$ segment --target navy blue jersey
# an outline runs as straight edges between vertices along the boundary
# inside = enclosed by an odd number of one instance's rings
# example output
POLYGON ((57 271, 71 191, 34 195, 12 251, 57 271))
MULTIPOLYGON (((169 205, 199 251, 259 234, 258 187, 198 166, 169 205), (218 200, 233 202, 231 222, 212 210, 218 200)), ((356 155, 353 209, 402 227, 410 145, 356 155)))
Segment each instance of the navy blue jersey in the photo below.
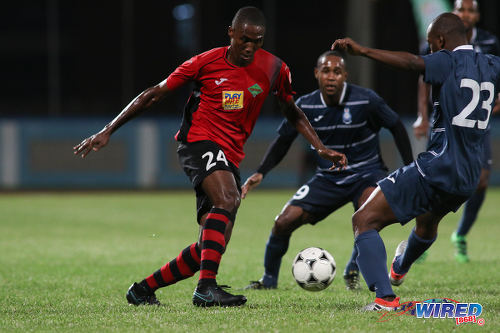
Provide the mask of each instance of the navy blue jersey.
MULTIPOLYGON (((470 42, 476 52, 495 55, 500 57, 500 44, 496 36, 485 30, 478 28, 473 28, 472 36, 470 42)), ((427 42, 421 46, 421 55, 425 55, 430 54, 430 48, 427 42)))
MULTIPOLYGON (((344 153, 348 159, 348 165, 346 169, 341 171, 330 171, 331 162, 317 157, 318 171, 326 176, 335 177, 336 184, 345 184, 357 181, 362 174, 377 169, 386 169, 381 157, 379 144, 378 133, 381 127, 391 128, 399 121, 399 116, 372 90, 355 85, 345 83, 339 105, 330 107, 326 105, 319 89, 298 99, 296 103, 304 112, 318 136, 326 147, 344 153)), ((278 129, 279 135, 295 138, 298 134, 295 128, 285 119, 278 129)))
POLYGON ((481 167, 481 157, 484 135, 488 126, 489 119, 495 96, 498 92, 498 87, 500 76, 500 58, 492 55, 485 55, 474 51, 472 45, 464 45, 457 48, 452 52, 444 50, 423 57, 425 64, 424 81, 432 85, 433 113, 433 121, 428 151, 419 155, 416 163, 420 173, 429 183, 448 193, 463 195, 471 194, 477 188, 481 167))

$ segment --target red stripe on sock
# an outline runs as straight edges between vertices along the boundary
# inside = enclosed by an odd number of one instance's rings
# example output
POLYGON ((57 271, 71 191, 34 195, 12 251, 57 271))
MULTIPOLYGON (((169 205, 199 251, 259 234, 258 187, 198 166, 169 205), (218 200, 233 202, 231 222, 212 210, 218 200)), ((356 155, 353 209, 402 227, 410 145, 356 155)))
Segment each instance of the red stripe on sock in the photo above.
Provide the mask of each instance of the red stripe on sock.
POLYGON ((145 279, 149 287, 154 290, 158 288, 158 285, 156 280, 153 275, 152 273, 150 276, 149 276, 145 279))
POLYGON ((202 254, 203 260, 209 260, 213 261, 217 263, 220 263, 221 257, 222 255, 218 251, 210 249, 205 249, 202 254))
POLYGON ((196 251, 197 243, 195 243, 191 245, 190 250, 191 256, 199 265, 201 261, 201 260, 200 256, 198 254, 197 249, 196 251))
POLYGON ((227 225, 229 221, 228 217, 222 214, 213 213, 209 213, 207 216, 207 219, 211 219, 218 220, 223 222, 227 225))
POLYGON ((175 278, 174 277, 170 269, 170 262, 166 264, 160 269, 162 277, 165 283, 168 284, 174 281, 175 278))
MULTIPOLYGON (((223 247, 225 247, 225 239, 224 234, 221 233, 215 230, 209 229, 204 229, 203 232, 202 237, 202 241, 208 240, 217 242, 218 243, 223 247)), ((202 260, 203 258, 203 249, 202 251, 202 260)))
POLYGON ((177 267, 181 275, 185 276, 183 277, 188 277, 194 275, 194 274, 184 260, 184 259, 182 256, 182 251, 176 259, 176 261, 177 267))
POLYGON ((200 274, 199 279, 214 279, 215 281, 216 276, 215 272, 214 272, 210 270, 200 270, 200 274))

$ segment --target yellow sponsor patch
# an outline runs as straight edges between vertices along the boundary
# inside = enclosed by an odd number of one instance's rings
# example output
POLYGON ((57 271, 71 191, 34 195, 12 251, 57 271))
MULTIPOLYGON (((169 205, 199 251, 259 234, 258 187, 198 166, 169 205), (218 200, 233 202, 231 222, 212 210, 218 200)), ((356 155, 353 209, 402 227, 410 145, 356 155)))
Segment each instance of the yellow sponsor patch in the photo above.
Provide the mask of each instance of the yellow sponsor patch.
POLYGON ((244 92, 242 91, 223 91, 222 94, 222 106, 224 110, 233 110, 242 109, 243 107, 243 100, 244 92))

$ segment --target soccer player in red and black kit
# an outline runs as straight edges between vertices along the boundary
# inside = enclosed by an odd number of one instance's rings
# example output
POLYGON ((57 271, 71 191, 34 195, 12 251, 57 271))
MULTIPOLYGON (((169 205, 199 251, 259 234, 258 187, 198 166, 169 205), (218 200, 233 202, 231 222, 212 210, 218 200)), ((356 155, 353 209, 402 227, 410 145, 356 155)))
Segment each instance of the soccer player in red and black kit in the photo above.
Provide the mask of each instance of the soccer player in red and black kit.
POLYGON ((136 305, 145 304, 159 304, 154 292, 158 288, 173 284, 191 276, 200 269, 199 281, 193 295, 193 304, 199 306, 238 306, 247 302, 243 295, 233 295, 220 288, 215 281, 221 257, 229 241, 240 200, 241 187, 238 166, 244 156, 243 146, 252 131, 265 98, 271 92, 278 97, 282 111, 290 122, 313 145, 320 156, 333 162, 332 168, 344 167, 347 162, 345 155, 326 148, 319 139, 302 111, 295 105, 291 83, 291 74, 285 63, 273 55, 261 49, 265 32, 265 19, 261 11, 254 7, 244 7, 237 12, 228 31, 231 45, 214 49, 193 57, 177 68, 167 79, 143 92, 124 108, 122 112, 99 132, 84 140, 74 148, 74 153, 84 157, 93 150, 97 151, 108 143, 111 134, 138 113, 157 102, 168 93, 191 81, 195 81, 200 88, 191 95, 184 112, 182 124, 175 140, 179 141, 178 156, 184 170, 193 184, 197 201, 197 218, 201 229, 198 241, 188 246, 175 258, 139 283, 134 283, 129 289, 126 296, 129 303, 136 305))

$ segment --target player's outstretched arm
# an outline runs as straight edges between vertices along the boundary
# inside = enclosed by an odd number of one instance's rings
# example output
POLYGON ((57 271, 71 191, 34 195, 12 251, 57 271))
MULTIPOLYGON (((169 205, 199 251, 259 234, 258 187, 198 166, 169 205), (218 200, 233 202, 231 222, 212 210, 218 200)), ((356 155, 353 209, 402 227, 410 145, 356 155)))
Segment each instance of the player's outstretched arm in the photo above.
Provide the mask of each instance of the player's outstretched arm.
POLYGON ((164 81, 156 85, 145 90, 134 99, 122 110, 120 114, 109 123, 99 132, 85 139, 79 144, 73 147, 74 153, 76 155, 81 155, 82 158, 86 157, 91 151, 97 151, 107 145, 111 134, 128 121, 142 112, 142 111, 160 101, 169 91, 166 84, 166 81, 164 81))
POLYGON ((346 38, 342 39, 337 39, 332 45, 331 50, 344 50, 353 55, 360 56, 364 56, 391 66, 403 69, 420 72, 424 72, 425 68, 425 65, 422 57, 406 52, 382 50, 365 47, 359 44, 350 38, 346 38))
POLYGON ((326 148, 317 135, 304 113, 295 103, 293 99, 290 99, 290 101, 286 103, 282 103, 281 106, 282 111, 288 120, 307 141, 313 146, 320 157, 333 162, 331 169, 342 168, 347 167, 347 159, 345 155, 336 151, 326 148))

